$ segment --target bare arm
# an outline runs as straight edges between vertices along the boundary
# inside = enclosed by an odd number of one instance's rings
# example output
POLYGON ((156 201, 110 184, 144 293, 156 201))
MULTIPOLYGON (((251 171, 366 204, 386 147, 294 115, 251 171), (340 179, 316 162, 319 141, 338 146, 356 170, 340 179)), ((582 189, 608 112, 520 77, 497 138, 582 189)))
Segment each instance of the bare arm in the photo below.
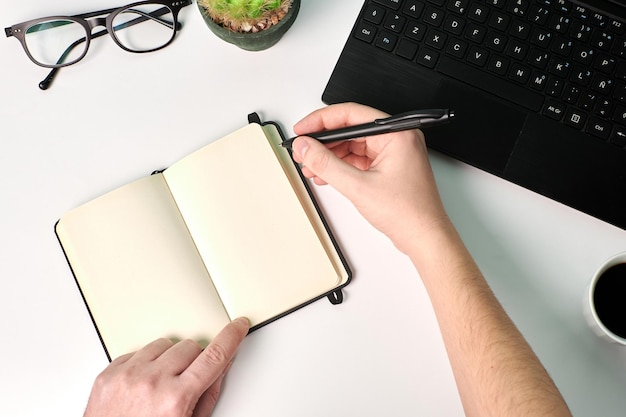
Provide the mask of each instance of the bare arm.
MULTIPOLYGON (((387 235, 398 248, 409 256, 420 275, 430 296, 440 327, 465 411, 467 416, 571 416, 570 412, 553 382, 529 346, 498 302, 446 214, 435 184, 422 132, 410 131, 334 144, 328 148, 309 138, 298 138, 293 145, 295 159, 304 165, 304 173, 318 184, 330 184, 349 199, 371 224, 387 235)), ((354 104, 342 104, 318 110, 295 125, 294 130, 299 134, 366 122, 384 115, 374 109, 354 104)))

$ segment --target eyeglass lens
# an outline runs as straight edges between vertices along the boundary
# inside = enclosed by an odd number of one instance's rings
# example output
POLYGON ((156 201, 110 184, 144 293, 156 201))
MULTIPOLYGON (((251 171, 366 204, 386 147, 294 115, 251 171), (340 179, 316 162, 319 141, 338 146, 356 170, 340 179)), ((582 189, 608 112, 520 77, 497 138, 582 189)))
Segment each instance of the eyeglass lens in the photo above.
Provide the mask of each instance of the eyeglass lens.
POLYGON ((122 46, 133 52, 146 52, 161 48, 170 42, 175 34, 176 28, 174 24, 174 20, 173 11, 168 7, 161 4, 141 4, 130 8, 124 9, 115 16, 112 22, 114 36, 122 46))
POLYGON ((35 24, 29 27, 25 32, 25 41, 27 49, 34 60, 45 66, 69 65, 77 61, 85 54, 87 46, 86 37, 87 36, 86 29, 76 21, 62 19, 60 20, 51 20, 35 24), (73 43, 78 43, 74 48, 70 47, 73 43))
MULTIPOLYGON (((139 4, 125 9, 116 14, 112 22, 113 36, 123 48, 133 52, 147 52, 158 49, 168 44, 175 35, 174 13, 170 8, 161 4, 139 4)), ((88 45, 86 28, 76 21, 66 18, 56 20, 52 19, 32 25, 25 31, 25 44, 32 58, 40 64, 46 66, 64 66, 72 64, 79 60, 85 55, 88 45)))

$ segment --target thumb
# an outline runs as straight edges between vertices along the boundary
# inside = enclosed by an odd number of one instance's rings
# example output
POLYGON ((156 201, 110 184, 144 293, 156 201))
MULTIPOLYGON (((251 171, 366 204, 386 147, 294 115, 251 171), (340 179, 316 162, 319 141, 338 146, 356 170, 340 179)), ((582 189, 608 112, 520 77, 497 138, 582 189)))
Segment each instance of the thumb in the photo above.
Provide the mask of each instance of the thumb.
POLYGON ((356 177, 360 175, 361 171, 337 157, 333 152, 320 142, 309 137, 299 137, 292 143, 292 148, 297 159, 310 171, 317 177, 332 186, 340 192, 345 195, 355 183, 356 177))

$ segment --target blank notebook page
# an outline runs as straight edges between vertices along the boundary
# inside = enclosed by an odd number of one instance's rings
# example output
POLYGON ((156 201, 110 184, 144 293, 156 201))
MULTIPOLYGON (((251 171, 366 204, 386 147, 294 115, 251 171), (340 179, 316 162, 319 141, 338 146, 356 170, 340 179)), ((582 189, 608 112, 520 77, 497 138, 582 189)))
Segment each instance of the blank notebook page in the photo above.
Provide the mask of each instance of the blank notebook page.
POLYGON ((312 299, 315 294, 321 295, 337 286, 341 280, 332 260, 311 223, 261 126, 250 124, 179 161, 163 172, 209 273, 231 318, 246 316, 255 325, 312 299))
POLYGON ((57 230, 80 287, 111 358, 136 350, 156 338, 167 337, 179 339, 190 338, 206 343, 229 321, 182 219, 161 175, 153 175, 128 184, 71 211, 62 217, 57 226, 57 230))

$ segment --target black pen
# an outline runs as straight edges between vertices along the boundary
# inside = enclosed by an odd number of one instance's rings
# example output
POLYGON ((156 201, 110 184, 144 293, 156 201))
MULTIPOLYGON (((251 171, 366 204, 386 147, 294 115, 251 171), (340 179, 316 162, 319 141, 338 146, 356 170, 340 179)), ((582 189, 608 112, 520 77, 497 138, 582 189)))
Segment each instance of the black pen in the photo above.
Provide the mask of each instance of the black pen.
MULTIPOLYGON (((377 119, 372 122, 338 129, 319 132, 302 135, 314 138, 321 142, 326 143, 349 140, 361 137, 377 135, 419 128, 424 128, 447 123, 453 119, 455 115, 453 110, 445 109, 429 109, 424 110, 405 112, 382 119, 377 119)), ((291 148, 293 141, 298 137, 293 137, 282 142, 281 146, 291 148)))

